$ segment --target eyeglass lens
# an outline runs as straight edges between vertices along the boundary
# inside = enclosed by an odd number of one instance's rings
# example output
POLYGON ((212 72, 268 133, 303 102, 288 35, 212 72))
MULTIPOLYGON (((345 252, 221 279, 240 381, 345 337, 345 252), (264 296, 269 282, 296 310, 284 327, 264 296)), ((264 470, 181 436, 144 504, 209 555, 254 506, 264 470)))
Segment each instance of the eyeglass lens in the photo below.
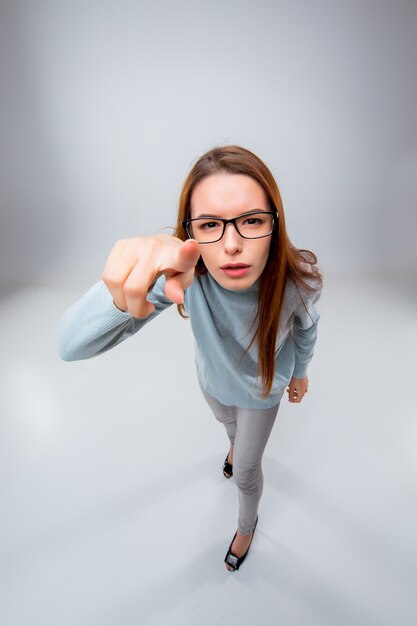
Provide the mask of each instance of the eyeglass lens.
MULTIPOLYGON (((241 216, 235 220, 236 227, 238 232, 242 237, 250 239, 263 237, 272 233, 274 223, 272 214, 262 212, 241 216)), ((224 223, 220 220, 212 218, 199 218, 191 221, 188 228, 190 236, 200 243, 209 243, 217 241, 222 237, 224 228, 224 223)))

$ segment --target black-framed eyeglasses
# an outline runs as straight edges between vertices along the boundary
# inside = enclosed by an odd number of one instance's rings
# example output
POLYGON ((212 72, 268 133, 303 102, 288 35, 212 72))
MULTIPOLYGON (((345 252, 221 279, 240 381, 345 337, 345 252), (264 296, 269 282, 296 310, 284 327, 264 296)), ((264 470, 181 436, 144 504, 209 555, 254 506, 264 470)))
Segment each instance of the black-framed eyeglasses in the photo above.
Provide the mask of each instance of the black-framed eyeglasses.
POLYGON ((226 219, 215 217, 201 217, 182 221, 181 223, 190 238, 194 239, 201 244, 213 243, 219 241, 223 236, 227 225, 231 222, 240 236, 246 239, 257 239, 269 236, 273 233, 279 215, 274 211, 252 211, 230 219, 226 219))

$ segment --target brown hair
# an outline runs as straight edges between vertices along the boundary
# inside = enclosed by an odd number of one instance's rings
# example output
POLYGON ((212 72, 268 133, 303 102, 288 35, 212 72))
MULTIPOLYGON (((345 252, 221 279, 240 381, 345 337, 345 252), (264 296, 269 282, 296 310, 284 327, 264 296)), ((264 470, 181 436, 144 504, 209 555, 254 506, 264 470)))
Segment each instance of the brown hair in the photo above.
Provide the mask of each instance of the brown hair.
MULTIPOLYGON (((253 152, 236 145, 227 145, 213 148, 198 159, 187 176, 180 194, 178 216, 175 236, 182 240, 187 240, 187 235, 180 222, 189 218, 191 195, 196 185, 204 178, 217 173, 244 174, 251 177, 264 189, 271 209, 278 212, 277 226, 272 234, 268 260, 259 280, 259 289, 257 313, 253 323, 256 328, 247 351, 256 339, 258 347, 258 365, 263 387, 262 395, 266 397, 270 392, 274 378, 276 342, 285 285, 288 278, 292 278, 299 292, 299 286, 311 292, 322 287, 322 276, 317 267, 317 257, 312 251, 295 248, 290 241, 286 231, 283 205, 278 187, 269 169, 253 152)), ((195 272, 202 274, 208 272, 200 256, 195 272)), ((185 318, 185 309, 182 304, 178 308, 181 315, 185 318)))

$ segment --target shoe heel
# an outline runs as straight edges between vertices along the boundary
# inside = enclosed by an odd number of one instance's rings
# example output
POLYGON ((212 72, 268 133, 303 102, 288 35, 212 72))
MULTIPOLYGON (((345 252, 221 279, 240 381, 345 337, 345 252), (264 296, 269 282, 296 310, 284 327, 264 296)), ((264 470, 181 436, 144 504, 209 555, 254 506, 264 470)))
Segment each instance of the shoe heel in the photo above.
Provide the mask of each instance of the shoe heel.
POLYGON ((240 557, 234 555, 231 551, 232 544, 237 534, 237 530, 231 542, 228 550, 225 557, 224 562, 229 565, 233 567, 233 571, 237 571, 245 559, 248 553, 252 543, 258 521, 258 514, 253 528, 251 541, 245 553, 240 557))
POLYGON ((228 462, 228 455, 227 455, 222 468, 224 476, 229 479, 230 478, 233 476, 233 465, 228 462))

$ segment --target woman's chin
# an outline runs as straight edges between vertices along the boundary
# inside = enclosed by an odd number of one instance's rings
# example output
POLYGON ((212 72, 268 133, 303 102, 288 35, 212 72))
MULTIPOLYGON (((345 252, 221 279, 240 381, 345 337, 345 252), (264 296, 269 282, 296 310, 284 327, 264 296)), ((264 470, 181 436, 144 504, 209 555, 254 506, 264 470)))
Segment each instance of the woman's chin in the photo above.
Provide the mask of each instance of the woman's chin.
POLYGON ((257 279, 249 276, 238 278, 225 276, 222 272, 220 275, 217 271, 215 275, 211 274, 218 284, 226 289, 234 291, 242 291, 248 289, 253 286, 257 279))

